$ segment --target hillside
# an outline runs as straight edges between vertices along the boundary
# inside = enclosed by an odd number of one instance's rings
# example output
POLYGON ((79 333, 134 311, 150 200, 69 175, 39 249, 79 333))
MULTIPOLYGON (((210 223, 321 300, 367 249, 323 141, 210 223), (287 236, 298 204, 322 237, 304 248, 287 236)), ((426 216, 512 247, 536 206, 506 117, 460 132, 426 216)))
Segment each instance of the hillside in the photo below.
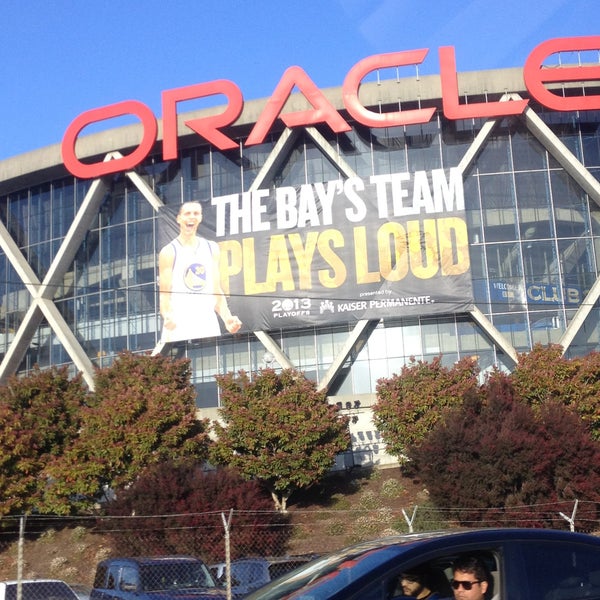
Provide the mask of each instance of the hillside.
MULTIPOLYGON (((322 553, 342 547, 359 539, 372 538, 395 529, 408 530, 402 514, 402 508, 411 516, 414 505, 427 504, 427 494, 418 480, 402 477, 398 469, 387 469, 376 471, 358 469, 348 473, 330 475, 322 484, 294 498, 289 510, 294 531, 289 548, 289 554, 303 554, 322 553)), ((70 582, 91 585, 96 563, 111 554, 110 541, 79 526, 69 525, 50 529, 25 541, 22 551, 23 560, 22 571, 23 577, 56 577, 70 582)), ((17 540, 6 541, 4 550, 0 554, 0 579, 16 579, 19 550, 17 540)))

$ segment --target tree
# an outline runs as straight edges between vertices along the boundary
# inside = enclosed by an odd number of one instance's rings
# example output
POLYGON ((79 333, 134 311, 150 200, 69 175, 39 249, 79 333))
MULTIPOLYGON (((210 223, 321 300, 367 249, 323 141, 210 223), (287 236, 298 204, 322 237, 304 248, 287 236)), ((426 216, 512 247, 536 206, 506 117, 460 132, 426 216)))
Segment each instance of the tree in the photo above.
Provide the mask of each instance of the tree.
POLYGON ((86 399, 86 390, 80 377, 69 380, 67 368, 54 368, 43 371, 36 367, 29 375, 21 378, 14 376, 0 390, 0 515, 21 514, 44 509, 42 498, 47 481, 42 475, 49 461, 61 455, 77 436, 80 410, 86 399))
POLYGON ((152 464, 192 457, 200 461, 207 458, 209 442, 208 421, 196 419, 195 391, 190 382, 189 361, 159 356, 137 355, 127 352, 119 355, 112 366, 96 371, 94 399, 91 405, 82 409, 81 429, 78 437, 72 445, 48 467, 47 472, 54 483, 46 490, 45 503, 55 512, 62 514, 75 510, 88 509, 97 500, 103 489, 123 487, 134 482, 143 469, 152 464))
POLYGON ((519 355, 519 360, 511 376, 518 395, 533 406, 538 407, 552 401, 557 401, 574 409, 581 417, 589 428, 593 438, 600 441, 600 404, 598 400, 600 393, 600 352, 591 352, 584 356, 570 359, 564 357, 561 346, 555 344, 545 347, 537 343, 531 352, 519 355))
POLYGON ((309 487, 325 475, 334 464, 336 454, 349 448, 348 418, 340 416, 337 407, 328 404, 324 392, 318 392, 314 383, 295 370, 287 369, 278 374, 273 369, 264 369, 251 380, 246 372, 216 376, 220 388, 222 407, 219 412, 223 423, 214 422, 217 439, 211 453, 214 463, 233 466, 244 478, 261 480, 270 492, 278 510, 285 511, 289 497, 296 490, 309 487))
POLYGON ((478 369, 476 362, 469 358, 463 359, 448 368, 442 366, 441 357, 436 357, 432 362, 414 361, 408 366, 404 366, 400 374, 394 375, 388 379, 380 379, 377 384, 377 404, 373 406, 373 420, 385 443, 389 453, 398 457, 401 462, 405 456, 406 448, 417 444, 424 440, 440 419, 446 407, 459 405, 466 393, 477 389, 478 385, 477 377, 478 369))
MULTIPOLYGON (((581 418, 571 409, 556 401, 548 402, 535 411, 527 402, 518 398, 510 376, 495 372, 484 387, 485 395, 468 394, 463 403, 450 411, 443 421, 439 421, 426 440, 409 448, 408 453, 435 503, 460 509, 456 516, 464 524, 484 517, 488 523, 497 518, 498 524, 522 523, 528 518, 530 525, 552 525, 559 506, 563 511, 577 499, 597 503, 600 499, 600 445, 591 438, 581 418), (556 503, 557 508, 549 518, 527 514, 523 507, 549 502, 556 503)), ((597 518, 595 506, 588 505, 586 510, 594 512, 593 518, 597 518)), ((581 510, 578 517, 583 518, 581 510)))
POLYGON ((106 513, 110 516, 137 516, 134 527, 116 526, 114 519, 107 519, 108 530, 114 531, 115 551, 123 555, 159 554, 186 554, 199 555, 206 561, 217 561, 224 555, 224 529, 222 515, 234 511, 231 526, 235 533, 230 540, 230 550, 232 558, 248 556, 258 551, 264 556, 284 554, 290 533, 287 516, 272 511, 272 499, 257 480, 246 481, 232 469, 225 468, 208 472, 194 460, 177 463, 169 461, 148 467, 131 486, 117 490, 117 499, 108 503, 106 513))

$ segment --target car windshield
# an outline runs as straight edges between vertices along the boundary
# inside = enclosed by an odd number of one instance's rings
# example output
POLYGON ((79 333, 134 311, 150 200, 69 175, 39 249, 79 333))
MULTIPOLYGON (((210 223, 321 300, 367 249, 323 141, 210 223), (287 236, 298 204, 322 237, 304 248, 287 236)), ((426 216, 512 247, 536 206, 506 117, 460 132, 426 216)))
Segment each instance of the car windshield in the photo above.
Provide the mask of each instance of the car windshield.
POLYGON ((273 600, 283 598, 303 598, 304 587, 310 587, 311 583, 327 581, 320 586, 317 594, 306 591, 311 599, 316 600, 323 594, 327 597, 346 586, 349 582, 357 579, 377 566, 382 565, 405 551, 406 546, 398 545, 391 545, 375 548, 376 544, 365 544, 312 561, 305 566, 279 578, 261 589, 254 595, 250 595, 247 599, 273 600), (302 589, 299 594, 292 593, 302 589))
POLYGON ((161 564, 143 565, 140 570, 142 590, 146 591, 156 591, 180 589, 215 587, 215 583, 207 568, 202 563, 190 562, 188 563, 167 563, 161 564))
POLYGON ((269 581, 268 566, 267 561, 258 560, 254 561, 234 562, 231 565, 231 569, 232 583, 235 585, 244 585, 259 582, 265 583, 269 581))
MULTIPOLYGON (((37 581, 33 582, 22 582, 22 600, 38 600, 42 598, 51 598, 54 600, 77 600, 76 596, 66 583, 55 581, 37 581)), ((17 583, 6 586, 6 600, 16 600, 17 596, 17 583)))

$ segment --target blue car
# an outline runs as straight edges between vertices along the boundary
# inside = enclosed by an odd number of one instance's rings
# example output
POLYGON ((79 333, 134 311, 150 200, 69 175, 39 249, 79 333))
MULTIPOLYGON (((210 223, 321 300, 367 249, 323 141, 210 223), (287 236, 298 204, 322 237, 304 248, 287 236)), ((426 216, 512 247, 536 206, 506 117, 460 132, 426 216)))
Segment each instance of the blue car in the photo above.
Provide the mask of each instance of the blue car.
POLYGON ((400 574, 418 569, 427 569, 436 583, 435 591, 440 598, 454 598, 451 585, 453 561, 460 555, 467 554, 475 555, 484 562, 490 574, 487 600, 555 600, 600 599, 600 537, 557 530, 505 528, 495 529, 463 530, 402 535, 361 543, 315 560, 270 583, 248 596, 246 600, 392 600, 403 596, 399 586, 400 574))

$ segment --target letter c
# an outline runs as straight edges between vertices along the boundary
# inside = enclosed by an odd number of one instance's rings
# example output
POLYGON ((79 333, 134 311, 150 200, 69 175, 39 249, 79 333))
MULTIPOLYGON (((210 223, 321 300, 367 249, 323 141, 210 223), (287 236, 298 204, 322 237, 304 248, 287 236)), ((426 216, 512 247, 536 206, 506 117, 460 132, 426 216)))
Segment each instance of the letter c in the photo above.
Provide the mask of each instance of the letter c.
POLYGON ((358 92, 362 79, 369 73, 381 68, 396 67, 422 63, 428 52, 427 49, 396 52, 371 56, 360 61, 350 69, 343 83, 342 92, 344 103, 350 115, 362 124, 376 128, 426 123, 430 121, 436 108, 414 109, 384 113, 376 113, 364 107, 358 97, 358 92))
POLYGON ((61 146, 61 151, 64 164, 68 171, 75 176, 84 179, 98 178, 110 174, 130 170, 142 162, 149 154, 157 138, 157 123, 154 115, 148 106, 138 101, 130 100, 87 111, 81 114, 71 122, 64 135, 61 146), (87 164, 80 161, 75 153, 75 144, 80 133, 88 125, 124 115, 134 115, 140 119, 142 126, 142 138, 137 148, 132 152, 120 158, 87 164))

